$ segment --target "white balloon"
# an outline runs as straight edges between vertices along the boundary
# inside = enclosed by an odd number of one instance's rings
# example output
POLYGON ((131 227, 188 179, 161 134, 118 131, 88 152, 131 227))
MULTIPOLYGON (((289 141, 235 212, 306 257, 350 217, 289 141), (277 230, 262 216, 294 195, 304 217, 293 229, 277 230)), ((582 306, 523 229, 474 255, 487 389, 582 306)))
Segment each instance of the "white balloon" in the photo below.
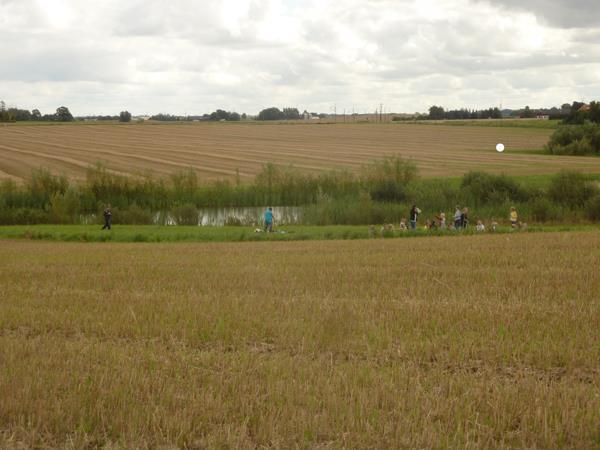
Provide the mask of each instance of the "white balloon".
POLYGON ((496 146, 496 150, 499 152, 503 152, 505 148, 504 144, 500 143, 499 142, 496 146))

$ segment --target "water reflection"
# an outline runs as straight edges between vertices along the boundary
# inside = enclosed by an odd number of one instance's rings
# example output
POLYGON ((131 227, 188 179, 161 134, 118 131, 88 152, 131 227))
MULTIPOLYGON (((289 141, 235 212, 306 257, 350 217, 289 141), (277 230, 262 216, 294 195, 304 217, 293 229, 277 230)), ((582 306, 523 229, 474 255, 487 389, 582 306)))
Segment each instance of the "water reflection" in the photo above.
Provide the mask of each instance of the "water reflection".
MULTIPOLYGON (((199 209, 198 222, 198 226, 233 226, 237 225, 242 226, 260 226, 263 222, 263 216, 266 208, 258 207, 227 207, 225 208, 203 208, 199 209)), ((286 206, 282 207, 273 207, 273 212, 276 224, 283 225, 297 224, 301 222, 302 216, 302 208, 294 206, 286 206)), ((170 225, 176 225, 174 218, 167 212, 157 212, 154 217, 155 224, 170 225)))

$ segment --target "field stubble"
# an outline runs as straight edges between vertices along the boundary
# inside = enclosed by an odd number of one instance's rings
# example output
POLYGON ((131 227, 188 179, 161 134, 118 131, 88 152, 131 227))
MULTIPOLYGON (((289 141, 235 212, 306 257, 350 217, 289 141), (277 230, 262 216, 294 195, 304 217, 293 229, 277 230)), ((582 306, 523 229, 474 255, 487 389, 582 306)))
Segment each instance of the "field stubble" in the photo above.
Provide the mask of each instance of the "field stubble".
POLYGON ((485 447, 596 448, 600 446, 599 290, 600 233, 539 234, 337 242, 182 244, 93 244, 4 241, 0 247, 0 286, 0 446, 92 446, 157 447, 166 444, 193 447, 321 446, 361 448, 485 447))
POLYGON ((303 171, 313 173, 334 168, 345 168, 356 172, 366 162, 394 154, 414 160, 424 176, 458 176, 470 170, 486 170, 519 175, 556 172, 561 168, 600 173, 600 158, 556 156, 526 153, 543 148, 553 130, 468 126, 385 124, 239 124, 196 124, 65 125, 49 126, 9 126, 0 128, 0 177, 27 178, 33 168, 44 167, 56 172, 83 179, 87 167, 101 161, 112 171, 128 174, 149 171, 161 176, 191 167, 197 171, 203 180, 234 179, 237 168, 242 179, 250 179, 259 172, 264 164, 273 163, 283 166, 292 165, 303 171), (497 142, 503 142, 508 149, 503 155, 494 150, 497 142))

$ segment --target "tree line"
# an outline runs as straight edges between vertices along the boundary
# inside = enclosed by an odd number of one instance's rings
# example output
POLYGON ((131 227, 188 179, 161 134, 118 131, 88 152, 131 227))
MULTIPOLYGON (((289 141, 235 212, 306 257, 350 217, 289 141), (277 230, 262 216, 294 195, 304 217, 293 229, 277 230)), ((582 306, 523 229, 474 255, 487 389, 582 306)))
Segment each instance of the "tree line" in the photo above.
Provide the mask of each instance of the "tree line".
POLYGON ((529 106, 519 109, 506 109, 500 110, 497 106, 479 110, 466 108, 446 110, 443 106, 433 105, 428 110, 428 114, 417 114, 415 118, 422 120, 459 120, 482 119, 519 118, 534 118, 542 116, 551 120, 559 120, 569 124, 583 124, 586 120, 590 121, 598 122, 600 118, 600 108, 594 101, 587 105, 582 102, 575 101, 571 104, 565 103, 559 107, 543 108, 532 108, 529 106))
POLYGON ((68 108, 64 106, 61 106, 56 109, 55 113, 51 114, 43 114, 37 109, 29 110, 12 107, 7 108, 4 101, 0 99, 0 122, 32 121, 49 121, 70 122, 74 120, 74 118, 68 108))
MULTIPOLYGON (((31 111, 14 107, 7 108, 4 101, 0 101, 0 122, 31 121, 49 121, 70 122, 76 120, 66 106, 58 107, 55 113, 42 115, 38 108, 31 111)), ((149 117, 150 120, 159 121, 237 121, 248 120, 250 117, 245 113, 241 114, 235 111, 227 111, 222 109, 218 109, 208 114, 198 115, 187 115, 183 116, 164 113, 159 113, 149 117)), ((308 113, 301 114, 297 108, 287 107, 280 109, 276 107, 270 107, 260 111, 257 116, 251 118, 262 121, 277 120, 298 120, 308 113)), ((97 115, 78 118, 84 120, 131 122, 132 118, 130 111, 121 111, 119 115, 97 115)), ((327 116, 319 113, 318 117, 327 116)), ((314 112, 310 115, 316 115, 314 112)))
POLYGON ((502 114, 499 108, 496 107, 483 110, 470 110, 465 108, 456 110, 446 110, 441 106, 434 106, 429 107, 429 113, 426 119, 433 120, 443 120, 476 119, 497 119, 502 118, 502 114))

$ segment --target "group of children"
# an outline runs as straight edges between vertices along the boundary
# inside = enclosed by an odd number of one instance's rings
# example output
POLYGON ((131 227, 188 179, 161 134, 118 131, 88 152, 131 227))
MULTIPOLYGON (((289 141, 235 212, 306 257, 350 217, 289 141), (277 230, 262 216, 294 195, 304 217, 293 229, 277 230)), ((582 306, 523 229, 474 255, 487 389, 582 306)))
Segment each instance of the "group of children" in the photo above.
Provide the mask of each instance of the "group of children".
MULTIPOLYGON (((424 227, 425 230, 457 230, 469 228, 469 211, 467 207, 460 208, 457 204, 452 222, 447 223, 446 214, 442 211, 432 219, 426 219, 424 227)), ((421 214, 421 210, 414 204, 410 211, 410 219, 409 223, 405 218, 402 218, 398 227, 399 231, 416 230, 419 215, 421 214)), ((509 218, 512 229, 523 229, 527 228, 527 223, 519 222, 516 208, 511 207, 509 218)), ((381 233, 392 232, 396 229, 393 224, 384 224, 381 229, 381 233)), ((477 232, 482 232, 486 231, 486 227, 482 220, 477 220, 475 227, 477 232)), ((491 231, 496 231, 499 223, 492 219, 490 226, 491 231)))

